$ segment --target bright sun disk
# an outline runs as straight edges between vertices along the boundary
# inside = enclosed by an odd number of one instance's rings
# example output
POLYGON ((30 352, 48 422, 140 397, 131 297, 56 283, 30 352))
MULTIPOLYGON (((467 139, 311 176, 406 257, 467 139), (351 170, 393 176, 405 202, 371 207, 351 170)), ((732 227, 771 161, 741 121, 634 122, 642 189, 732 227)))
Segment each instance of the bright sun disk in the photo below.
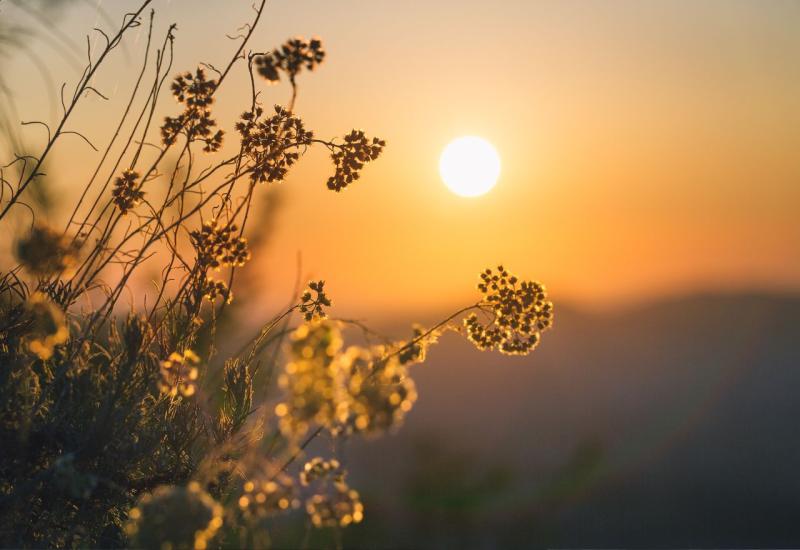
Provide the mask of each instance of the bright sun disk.
POLYGON ((456 139, 449 143, 442 153, 439 164, 440 174, 444 182, 449 189, 458 195, 466 197, 473 197, 485 194, 495 186, 500 172, 500 159, 494 147, 488 141, 476 136, 464 136, 456 139))

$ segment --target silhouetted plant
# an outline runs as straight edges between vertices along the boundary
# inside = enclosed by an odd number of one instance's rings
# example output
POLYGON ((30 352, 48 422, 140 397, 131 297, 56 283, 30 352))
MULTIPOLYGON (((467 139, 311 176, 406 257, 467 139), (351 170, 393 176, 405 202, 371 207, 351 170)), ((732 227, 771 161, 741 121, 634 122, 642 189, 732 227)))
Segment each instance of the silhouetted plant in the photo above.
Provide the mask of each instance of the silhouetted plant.
MULTIPOLYGON (((338 459, 316 457, 297 469, 311 440, 326 431, 336 442, 360 435, 374 437, 399 427, 418 397, 409 371, 446 330, 462 332, 479 348, 515 354, 529 353, 552 323, 552 307, 541 284, 517 279, 503 268, 481 274, 480 299, 429 328, 414 326, 412 339, 369 346, 344 346, 343 321, 326 319, 331 302, 324 281, 312 281, 285 310, 265 324, 240 352, 226 356, 215 369, 215 323, 230 301, 234 272, 252 259, 245 233, 253 197, 261 186, 282 180, 310 145, 328 147, 335 167, 327 186, 338 193, 357 181, 365 165, 381 155, 385 142, 353 129, 340 140, 317 139, 294 112, 298 73, 313 69, 326 58, 321 40, 292 39, 274 52, 258 53, 246 49, 265 7, 262 1, 231 59, 221 71, 209 65, 175 76, 170 90, 183 111, 163 119, 154 153, 145 150, 163 85, 171 69, 175 27, 171 26, 154 52, 152 11, 142 72, 152 56, 155 71, 149 89, 136 84, 115 133, 75 205, 63 231, 38 222, 16 242, 17 265, 0 276, 0 544, 10 546, 133 546, 147 547, 268 546, 270 523, 276 516, 303 511, 314 528, 342 528, 363 520, 365 509, 338 459), (224 132, 212 114, 215 95, 240 60, 254 83, 248 108, 234 126, 238 140, 233 154, 223 156, 224 132), (143 308, 120 314, 120 296, 153 253, 165 259, 154 298, 143 308), (290 103, 264 114, 255 74, 272 83, 287 75, 292 91, 290 103), (255 382, 276 373, 281 393, 267 407, 270 384, 255 382), (127 138, 121 135, 128 117, 139 116, 127 138), (212 156, 209 165, 198 168, 197 150, 212 156), (277 361, 267 358, 266 348, 286 350, 277 361)), ((119 29, 91 59, 40 155, 17 157, 11 163, 24 166, 15 182, 1 174, 0 221, 24 213, 23 198, 55 144, 67 133, 65 126, 83 97, 93 91, 95 74, 132 28, 142 25, 149 0, 125 17, 119 29)))

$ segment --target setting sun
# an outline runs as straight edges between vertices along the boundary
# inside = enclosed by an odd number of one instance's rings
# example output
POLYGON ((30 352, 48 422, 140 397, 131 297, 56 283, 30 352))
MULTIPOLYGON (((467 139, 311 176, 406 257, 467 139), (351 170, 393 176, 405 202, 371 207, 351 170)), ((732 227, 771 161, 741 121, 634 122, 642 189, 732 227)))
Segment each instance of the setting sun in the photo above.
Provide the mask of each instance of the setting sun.
POLYGON ((439 168, 442 179, 449 189, 460 196, 473 197, 485 194, 495 186, 500 170, 500 159, 494 147, 488 142, 480 137, 470 136, 465 136, 452 141, 445 149, 441 155, 439 168))

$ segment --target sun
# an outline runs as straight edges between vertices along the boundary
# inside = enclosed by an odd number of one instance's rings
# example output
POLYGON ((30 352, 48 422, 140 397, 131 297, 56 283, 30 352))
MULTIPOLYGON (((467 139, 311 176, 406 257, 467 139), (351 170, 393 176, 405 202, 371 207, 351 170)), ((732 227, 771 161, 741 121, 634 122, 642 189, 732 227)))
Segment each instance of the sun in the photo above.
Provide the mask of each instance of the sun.
POLYGON ((493 146, 488 141, 476 136, 466 136, 455 139, 447 145, 440 157, 439 168, 441 177, 447 187, 456 194, 465 197, 475 197, 485 194, 495 186, 500 172, 500 158, 493 146))

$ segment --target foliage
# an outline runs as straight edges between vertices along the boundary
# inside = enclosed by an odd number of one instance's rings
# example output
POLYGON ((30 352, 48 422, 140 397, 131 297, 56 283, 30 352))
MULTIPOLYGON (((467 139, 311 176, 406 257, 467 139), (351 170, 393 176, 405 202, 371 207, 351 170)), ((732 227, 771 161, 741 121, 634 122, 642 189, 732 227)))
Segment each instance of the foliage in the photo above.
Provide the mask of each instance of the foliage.
MULTIPOLYGON (((339 443, 356 436, 377 436, 398 427, 418 397, 408 369, 425 360, 427 350, 445 330, 464 332, 479 348, 517 354, 531 351, 552 321, 552 307, 541 284, 518 280, 502 268, 482 274, 481 299, 428 329, 416 327, 409 341, 344 347, 343 322, 326 318, 331 301, 323 281, 313 281, 238 352, 216 357, 215 326, 230 301, 235 271, 249 262, 253 253, 244 235, 253 200, 261 188, 282 180, 311 145, 328 148, 334 167, 326 186, 337 192, 351 188, 367 164, 379 157, 386 143, 354 129, 340 139, 320 140, 294 112, 298 74, 316 68, 326 57, 320 39, 293 38, 273 52, 258 53, 246 49, 264 9, 263 1, 223 70, 207 65, 174 77, 170 90, 180 109, 153 128, 164 82, 171 70, 175 26, 171 27, 154 51, 152 10, 141 73, 115 132, 62 230, 38 221, 17 239, 15 266, 0 275, 0 542, 5 546, 137 546, 144 547, 269 546, 271 521, 282 514, 306 513, 309 527, 337 530, 361 521, 365 513, 358 491, 347 483, 347 473, 336 458, 312 458, 296 471, 310 441, 324 432, 339 443), (213 114, 216 94, 235 66, 244 67, 253 85, 248 107, 234 126, 238 141, 226 157, 224 130, 213 114), (145 308, 122 312, 121 295, 154 254, 164 262, 154 297, 145 308), (256 76, 271 85, 283 74, 287 76, 293 92, 288 105, 263 109, 256 76), (273 372, 279 382, 280 394, 268 395, 273 372), (152 60, 151 87, 139 85, 152 60), (145 150, 149 135, 157 133, 161 142, 145 150), (284 358, 271 359, 267 351, 284 348, 284 358), (134 128, 124 135, 129 116, 135 118, 134 128)), ((41 176, 41 166, 66 131, 71 115, 87 94, 103 95, 93 87, 95 74, 134 27, 146 24, 147 1, 128 15, 89 62, 39 156, 17 156, 11 163, 22 167, 15 182, 1 174, 0 219, 6 224, 24 212, 25 191, 41 176)))

